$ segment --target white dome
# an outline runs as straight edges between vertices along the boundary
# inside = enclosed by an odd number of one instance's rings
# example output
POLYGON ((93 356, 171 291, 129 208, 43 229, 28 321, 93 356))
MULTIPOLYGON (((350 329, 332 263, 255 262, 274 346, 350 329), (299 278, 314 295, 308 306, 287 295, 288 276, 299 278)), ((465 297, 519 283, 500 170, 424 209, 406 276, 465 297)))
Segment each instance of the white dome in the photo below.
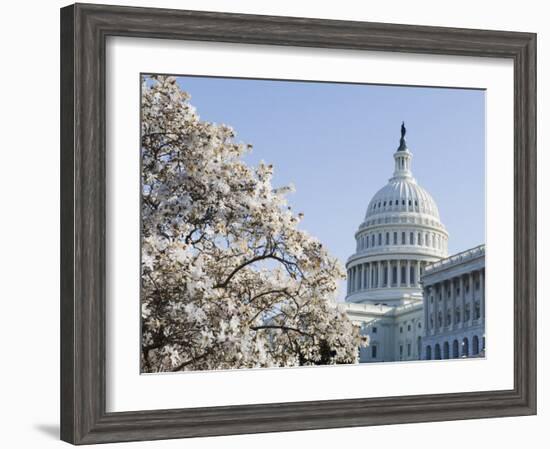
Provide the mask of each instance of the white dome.
POLYGON ((415 212, 431 216, 439 221, 439 212, 436 203, 430 194, 416 183, 413 178, 392 178, 387 185, 380 189, 373 197, 369 203, 365 217, 365 221, 383 214, 384 215, 395 212, 404 212, 408 213, 415 212))
POLYGON ((393 174, 386 185, 375 194, 369 203, 364 219, 355 234, 356 250, 348 259, 346 263, 348 283, 346 301, 360 303, 395 305, 422 302, 421 277, 425 266, 447 256, 448 234, 440 219, 438 208, 432 196, 415 181, 411 169, 412 154, 408 149, 405 139, 405 128, 402 124, 400 145, 394 155, 395 166, 393 174))

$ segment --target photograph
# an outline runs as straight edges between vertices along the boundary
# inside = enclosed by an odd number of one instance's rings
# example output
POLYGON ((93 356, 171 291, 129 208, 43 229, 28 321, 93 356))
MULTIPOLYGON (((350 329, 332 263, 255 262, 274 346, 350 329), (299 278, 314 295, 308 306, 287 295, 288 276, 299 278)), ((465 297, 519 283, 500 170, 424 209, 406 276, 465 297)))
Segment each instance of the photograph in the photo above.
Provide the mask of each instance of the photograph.
POLYGON ((348 364, 482 358, 486 356, 485 313, 485 89, 371 84, 301 80, 257 79, 141 73, 141 165, 141 285, 141 373, 299 367, 348 364))

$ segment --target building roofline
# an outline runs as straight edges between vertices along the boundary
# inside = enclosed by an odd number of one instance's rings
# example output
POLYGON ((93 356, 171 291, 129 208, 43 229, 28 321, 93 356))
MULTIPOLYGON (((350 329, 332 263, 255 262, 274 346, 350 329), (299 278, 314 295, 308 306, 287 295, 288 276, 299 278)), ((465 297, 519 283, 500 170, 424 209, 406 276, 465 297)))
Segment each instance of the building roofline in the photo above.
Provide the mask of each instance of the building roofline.
POLYGON ((477 246, 455 254, 435 262, 426 266, 424 271, 424 275, 431 274, 451 267, 483 256, 485 255, 485 243, 477 246))

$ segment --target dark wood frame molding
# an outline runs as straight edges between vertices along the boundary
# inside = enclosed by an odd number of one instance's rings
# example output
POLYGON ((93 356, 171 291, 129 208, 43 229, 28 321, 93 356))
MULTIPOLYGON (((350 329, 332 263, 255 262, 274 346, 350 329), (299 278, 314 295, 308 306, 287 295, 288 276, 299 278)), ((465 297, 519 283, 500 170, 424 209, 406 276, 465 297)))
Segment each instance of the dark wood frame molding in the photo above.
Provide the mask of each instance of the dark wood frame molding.
POLYGON ((76 444, 82 444, 343 427, 525 415, 536 414, 536 34, 528 33, 479 30, 205 12, 78 4, 61 9, 61 412, 61 439, 76 444), (514 386, 512 390, 344 400, 339 400, 107 413, 105 405, 105 192, 105 48, 107 36, 121 36, 329 48, 508 58, 514 61, 514 230, 515 234, 514 287, 514 386))

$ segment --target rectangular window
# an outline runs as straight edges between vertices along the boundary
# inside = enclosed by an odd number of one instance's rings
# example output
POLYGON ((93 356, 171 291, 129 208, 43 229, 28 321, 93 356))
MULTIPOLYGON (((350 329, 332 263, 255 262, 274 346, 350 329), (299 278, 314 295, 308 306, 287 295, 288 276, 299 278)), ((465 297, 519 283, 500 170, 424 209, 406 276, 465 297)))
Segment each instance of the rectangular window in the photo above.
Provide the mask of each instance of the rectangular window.
POLYGON ((382 235, 380 232, 378 235, 378 245, 381 246, 382 244, 382 235))
POLYGON ((394 232, 393 235, 393 241, 394 245, 397 245, 397 232, 394 232))
POLYGON ((377 358, 377 347, 378 346, 375 345, 371 346, 371 357, 374 358, 372 359, 377 358))
POLYGON ((407 345, 407 356, 409 356, 410 358, 411 354, 411 345, 409 342, 407 345))
POLYGON ((386 239, 385 237, 386 243, 386 245, 389 245, 390 243, 389 238, 390 240, 389 234, 387 231, 386 235, 386 239))
POLYGON ((372 329, 372 333, 377 333, 377 327, 373 327, 372 329))
POLYGON ((412 232, 410 232, 410 239, 409 243, 410 245, 414 245, 414 233, 412 232))
POLYGON ((406 241, 406 233, 404 232, 402 232, 402 237, 401 241, 402 239, 401 244, 404 245, 405 245, 406 241))

